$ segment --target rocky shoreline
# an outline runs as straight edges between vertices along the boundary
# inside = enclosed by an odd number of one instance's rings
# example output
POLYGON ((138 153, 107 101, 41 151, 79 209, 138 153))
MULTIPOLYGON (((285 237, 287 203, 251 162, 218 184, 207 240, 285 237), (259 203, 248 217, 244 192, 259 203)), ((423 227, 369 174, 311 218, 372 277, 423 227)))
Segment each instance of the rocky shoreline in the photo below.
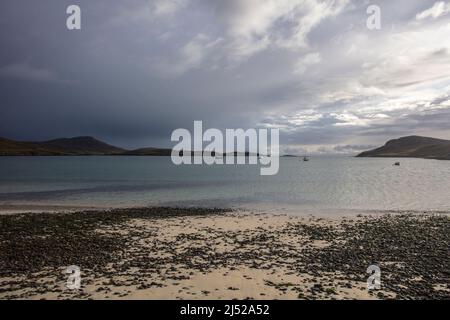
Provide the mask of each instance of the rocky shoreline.
POLYGON ((0 216, 0 299, 210 299, 450 299, 450 217, 445 214, 388 214, 330 219, 314 217, 297 217, 235 212, 225 209, 179 208, 156 208, 147 208, 53 214, 49 213, 36 213, 0 216), (63 271, 70 265, 80 266, 82 274, 82 285, 80 290, 70 290, 65 287, 68 274, 63 271), (379 291, 368 291, 366 287, 367 269, 369 265, 380 266, 382 287, 379 291))

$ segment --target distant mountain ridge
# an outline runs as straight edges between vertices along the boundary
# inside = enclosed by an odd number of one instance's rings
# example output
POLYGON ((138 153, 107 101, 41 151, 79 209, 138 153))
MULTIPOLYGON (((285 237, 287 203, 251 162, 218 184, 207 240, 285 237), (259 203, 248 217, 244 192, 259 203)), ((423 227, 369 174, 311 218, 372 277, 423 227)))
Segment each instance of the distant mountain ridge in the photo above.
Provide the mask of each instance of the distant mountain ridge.
POLYGON ((11 139, 0 138, 0 156, 60 156, 93 155, 150 155, 155 156, 170 155, 171 149, 161 149, 153 148, 132 150, 128 150, 107 144, 92 137, 86 136, 81 137, 67 138, 63 138, 40 142, 26 142, 10 140, 11 139))
POLYGON ((63 152, 77 154, 117 154, 121 153, 125 151, 124 149, 113 146, 98 140, 92 137, 84 136, 86 137, 65 138, 57 139, 44 142, 37 144, 53 149, 60 150, 63 152))
POLYGON ((393 140, 388 141, 385 145, 379 148, 361 153, 356 157, 396 157, 400 158, 402 157, 419 158, 445 160, 450 160, 450 140, 446 140, 419 136, 409 136, 393 140))
MULTIPOLYGON (((62 138, 40 142, 26 142, 10 140, 11 139, 0 138, 0 156, 71 156, 94 155, 140 156, 171 156, 173 149, 155 148, 143 148, 132 150, 128 150, 111 145, 89 136, 80 136, 82 137, 62 138)), ((218 154, 218 156, 236 156, 240 155, 248 157, 250 152, 242 153, 235 152, 230 154, 218 154)), ((199 156, 203 155, 203 151, 186 151, 186 155, 199 156)), ((254 155, 259 157, 259 154, 254 155)))

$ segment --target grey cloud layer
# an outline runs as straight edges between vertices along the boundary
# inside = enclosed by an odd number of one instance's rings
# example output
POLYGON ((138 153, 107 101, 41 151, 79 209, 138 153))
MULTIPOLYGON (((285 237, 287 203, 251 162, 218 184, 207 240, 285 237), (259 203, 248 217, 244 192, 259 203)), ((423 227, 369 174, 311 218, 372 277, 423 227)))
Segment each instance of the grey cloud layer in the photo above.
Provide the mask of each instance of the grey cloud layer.
POLYGON ((22 139, 44 139, 59 136, 92 135, 126 146, 156 145, 169 146, 171 130, 181 127, 191 128, 193 120, 203 120, 207 127, 227 128, 276 126, 282 128, 281 141, 289 151, 352 153, 358 151, 359 147, 376 145, 399 135, 424 134, 450 138, 450 36, 450 1, 397 0, 376 2, 382 9, 382 30, 369 31, 366 27, 366 10, 372 1, 327 0, 208 0, 44 1, 5 0, 0 3, 0 86, 0 136, 22 139), (65 27, 65 7, 76 2, 82 8, 82 31, 68 31, 65 27))

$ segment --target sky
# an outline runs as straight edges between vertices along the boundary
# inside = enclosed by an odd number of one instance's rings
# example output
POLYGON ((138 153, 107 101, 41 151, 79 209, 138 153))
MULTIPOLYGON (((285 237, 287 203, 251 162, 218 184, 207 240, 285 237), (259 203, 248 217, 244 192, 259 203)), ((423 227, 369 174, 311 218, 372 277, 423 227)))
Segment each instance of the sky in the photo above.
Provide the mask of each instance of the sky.
POLYGON ((283 153, 333 153, 352 154, 384 144, 387 140, 413 134, 450 139, 450 1, 420 0, 162 0, 42 0, 38 1, 1 0, 0 8, 0 137, 37 142, 60 137, 91 136, 122 147, 133 148, 148 146, 169 147, 175 144, 169 140, 172 131, 178 128, 193 129, 193 120, 202 120, 204 128, 232 129, 243 128, 279 128, 283 153), (75 4, 81 8, 81 30, 68 30, 66 7, 75 4), (377 4, 381 14, 381 29, 369 29, 367 8, 377 4))

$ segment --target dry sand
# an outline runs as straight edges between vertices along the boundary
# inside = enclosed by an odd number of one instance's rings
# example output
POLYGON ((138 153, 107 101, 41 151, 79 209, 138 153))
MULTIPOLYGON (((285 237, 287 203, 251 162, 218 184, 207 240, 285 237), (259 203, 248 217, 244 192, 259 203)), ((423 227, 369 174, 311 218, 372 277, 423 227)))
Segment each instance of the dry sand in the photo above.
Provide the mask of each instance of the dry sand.
MULTIPOLYGON (((118 225, 101 225, 93 231, 100 236, 127 237, 126 247, 122 248, 121 261, 107 264, 100 270, 81 270, 81 289, 71 290, 66 287, 64 267, 50 268, 24 276, 15 275, 0 278, 0 299, 232 299, 361 299, 396 298, 396 293, 386 288, 376 291, 369 291, 365 280, 368 276, 363 268, 359 278, 350 277, 339 270, 333 272, 315 271, 309 272, 308 266, 293 267, 303 252, 325 249, 332 244, 332 234, 328 234, 329 229, 339 230, 342 224, 354 223, 358 218, 333 217, 325 218, 234 212, 223 214, 200 216, 178 216, 162 219, 132 218, 118 225), (305 236, 304 232, 292 233, 299 227, 313 235, 316 229, 322 232, 321 236, 305 236)), ((445 283, 436 289, 449 292, 445 283)))

